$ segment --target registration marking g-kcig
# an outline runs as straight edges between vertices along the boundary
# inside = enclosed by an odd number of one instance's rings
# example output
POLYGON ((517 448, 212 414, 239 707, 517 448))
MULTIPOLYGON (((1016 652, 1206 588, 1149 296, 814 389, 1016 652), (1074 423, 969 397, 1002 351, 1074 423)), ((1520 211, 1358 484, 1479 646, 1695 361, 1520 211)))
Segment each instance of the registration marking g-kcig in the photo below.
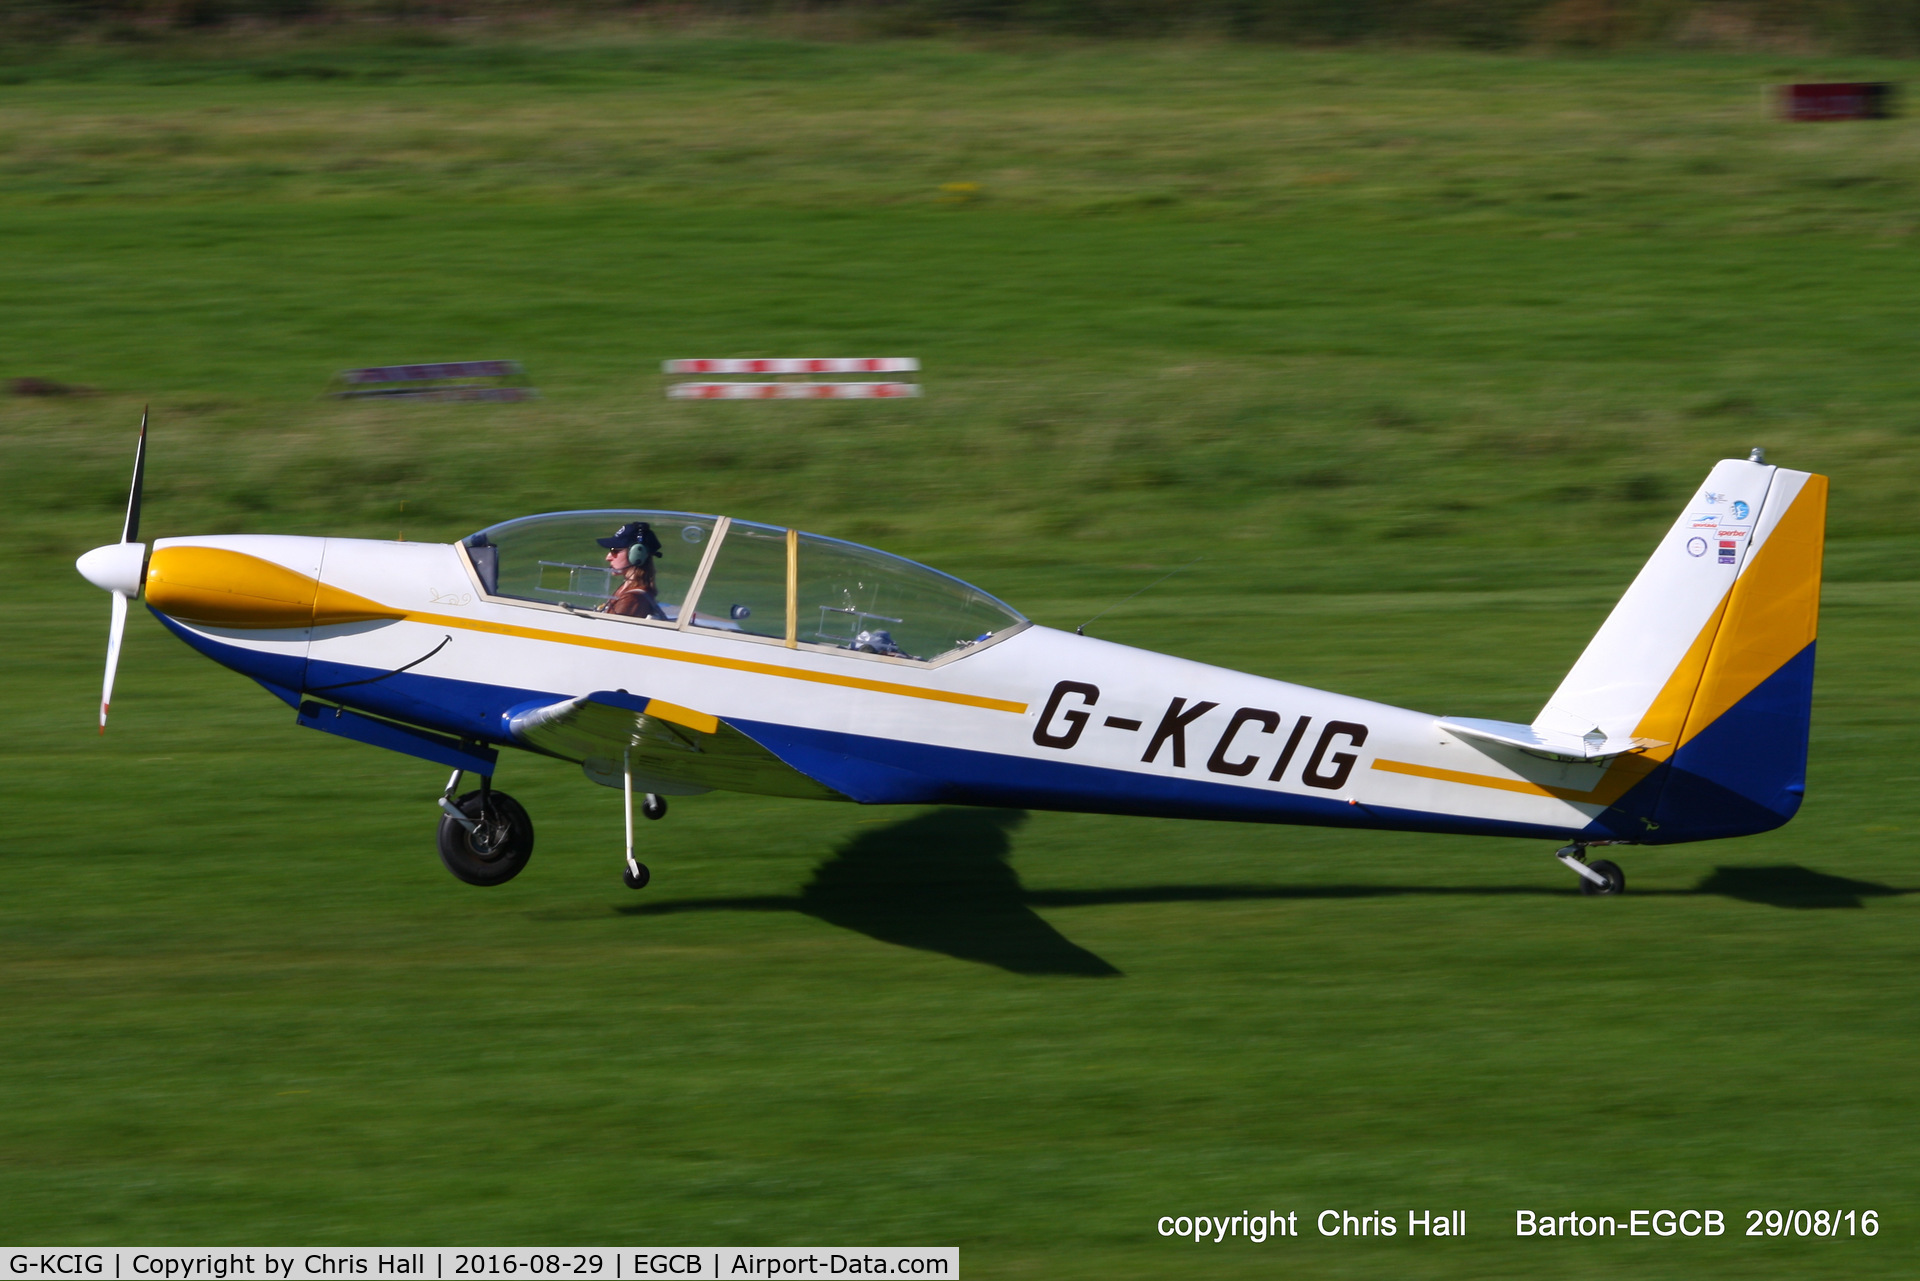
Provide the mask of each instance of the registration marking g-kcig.
MULTIPOLYGON (((1315 718, 1311 715, 1290 716, 1269 708, 1242 706, 1222 717, 1209 717, 1223 702, 1182 695, 1172 695, 1158 716, 1095 715, 1102 693, 1099 686, 1084 681, 1060 680, 1053 686, 1031 736, 1036 745, 1061 751, 1077 749, 1090 726, 1097 725, 1096 737, 1135 736, 1124 741, 1145 747, 1138 760, 1145 765, 1163 760, 1174 769, 1188 769, 1188 730, 1194 729, 1196 762, 1203 759, 1206 772, 1232 779, 1248 779, 1267 758, 1274 762, 1264 774, 1266 783, 1283 783, 1315 718), (1212 747, 1202 758, 1200 749, 1210 740, 1212 747), (1204 731, 1196 723, 1209 719, 1204 731), (1278 749, 1270 758, 1261 753, 1278 749)), ((1352 750, 1364 746, 1371 730, 1362 722, 1332 719, 1323 723, 1296 781, 1325 790, 1338 790, 1346 784, 1359 758, 1352 750)))
POLYGON ((38 1250, 11 1253, 7 1259, 7 1274, 16 1277, 79 1277, 103 1275, 107 1269, 107 1256, 99 1251, 38 1250))

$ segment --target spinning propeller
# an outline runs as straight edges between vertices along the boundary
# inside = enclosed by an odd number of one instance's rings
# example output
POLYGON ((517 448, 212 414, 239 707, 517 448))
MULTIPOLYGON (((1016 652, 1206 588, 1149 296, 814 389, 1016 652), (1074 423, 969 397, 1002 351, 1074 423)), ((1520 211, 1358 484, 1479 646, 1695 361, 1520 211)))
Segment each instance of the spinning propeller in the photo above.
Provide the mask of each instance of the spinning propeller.
POLYGON ((100 707, 100 734, 104 734, 115 676, 125 630, 129 601, 140 593, 146 557, 146 545, 137 541, 143 481, 147 420, 147 409, 143 411, 130 496, 121 541, 90 550, 78 559, 75 567, 88 581, 112 594, 112 611, 107 655, 100 707))

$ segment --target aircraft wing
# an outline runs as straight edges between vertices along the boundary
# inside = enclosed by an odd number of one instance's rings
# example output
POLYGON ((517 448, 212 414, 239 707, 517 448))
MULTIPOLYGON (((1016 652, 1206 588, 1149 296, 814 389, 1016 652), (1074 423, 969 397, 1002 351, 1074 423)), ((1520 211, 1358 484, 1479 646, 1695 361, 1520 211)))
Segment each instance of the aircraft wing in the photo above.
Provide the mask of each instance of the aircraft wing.
POLYGON ((809 799, 848 800, 844 794, 811 779, 720 719, 688 708, 619 691, 598 691, 578 697, 516 707, 507 713, 508 727, 516 741, 547 754, 579 762, 590 780, 612 787, 623 786, 623 757, 629 750, 635 789, 671 795, 695 794, 714 789, 809 799))

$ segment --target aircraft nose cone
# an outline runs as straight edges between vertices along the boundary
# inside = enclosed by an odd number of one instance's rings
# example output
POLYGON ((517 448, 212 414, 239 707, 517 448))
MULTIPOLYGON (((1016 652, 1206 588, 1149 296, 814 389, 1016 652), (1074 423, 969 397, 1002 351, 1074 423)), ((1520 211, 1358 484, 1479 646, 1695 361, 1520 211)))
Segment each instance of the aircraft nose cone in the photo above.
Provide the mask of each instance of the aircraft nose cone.
POLYGON ((93 549, 77 559, 76 567, 80 574, 96 587, 131 597, 139 595, 147 545, 135 542, 110 544, 93 549))

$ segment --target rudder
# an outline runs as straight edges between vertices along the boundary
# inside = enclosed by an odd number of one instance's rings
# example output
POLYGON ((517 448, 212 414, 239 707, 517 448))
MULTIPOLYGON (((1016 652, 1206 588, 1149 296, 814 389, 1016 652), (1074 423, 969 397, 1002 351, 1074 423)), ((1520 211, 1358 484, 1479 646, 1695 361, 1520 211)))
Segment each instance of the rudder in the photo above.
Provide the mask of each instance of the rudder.
POLYGON ((1748 834, 1778 827, 1794 817, 1804 796, 1828 486, 1826 476, 1778 471, 1753 534, 1755 544, 1733 586, 1653 815, 1658 840, 1692 840, 1748 834))

